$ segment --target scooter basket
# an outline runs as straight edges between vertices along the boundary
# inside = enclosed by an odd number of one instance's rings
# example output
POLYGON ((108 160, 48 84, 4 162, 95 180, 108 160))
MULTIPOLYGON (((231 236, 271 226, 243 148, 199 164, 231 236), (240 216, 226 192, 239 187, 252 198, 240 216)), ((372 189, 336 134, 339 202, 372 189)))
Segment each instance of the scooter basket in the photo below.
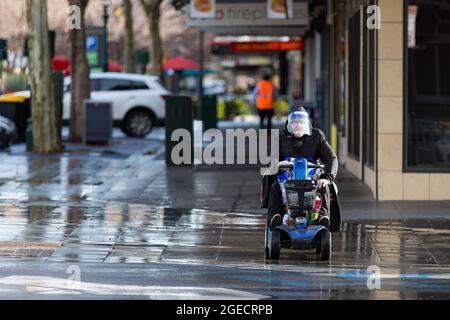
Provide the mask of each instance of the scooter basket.
POLYGON ((287 199, 287 205, 290 210, 299 211, 308 211, 314 208, 314 203, 317 193, 317 189, 312 180, 289 180, 285 182, 286 197, 287 199))

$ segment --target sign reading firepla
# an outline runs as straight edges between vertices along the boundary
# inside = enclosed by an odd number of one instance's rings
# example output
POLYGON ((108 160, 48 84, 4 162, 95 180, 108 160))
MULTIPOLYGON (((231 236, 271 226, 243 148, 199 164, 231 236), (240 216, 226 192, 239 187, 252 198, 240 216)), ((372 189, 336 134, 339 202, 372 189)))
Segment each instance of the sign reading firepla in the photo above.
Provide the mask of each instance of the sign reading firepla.
POLYGON ((267 8, 268 18, 271 19, 283 19, 292 18, 293 16, 293 4, 292 0, 267 0, 267 8))
POLYGON ((216 0, 191 0, 190 3, 190 17, 195 18, 214 18, 216 14, 215 1, 216 0))
POLYGON ((287 20, 285 15, 283 19, 269 19, 267 12, 267 3, 256 2, 220 3, 215 4, 215 17, 208 19, 195 18, 190 15, 188 17, 188 26, 202 28, 206 30, 214 30, 214 28, 219 28, 219 30, 226 31, 233 27, 255 27, 265 28, 291 26, 293 27, 302 26, 309 26, 309 17, 308 2, 294 2, 292 5, 292 17, 287 20))

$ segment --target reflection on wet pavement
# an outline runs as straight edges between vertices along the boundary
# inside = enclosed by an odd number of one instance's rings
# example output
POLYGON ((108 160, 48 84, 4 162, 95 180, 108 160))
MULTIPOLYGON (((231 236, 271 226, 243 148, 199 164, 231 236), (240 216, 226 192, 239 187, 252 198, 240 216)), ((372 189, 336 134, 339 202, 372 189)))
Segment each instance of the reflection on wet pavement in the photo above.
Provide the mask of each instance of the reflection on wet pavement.
MULTIPOLYGON (((263 248, 264 226, 264 217, 260 215, 240 213, 228 213, 191 209, 186 210, 117 203, 109 203, 104 205, 74 206, 27 205, 0 205, 0 262, 13 258, 22 260, 73 263, 132 264, 145 263, 231 267, 269 271, 269 278, 249 277, 242 272, 224 273, 229 281, 249 281, 268 284, 279 281, 278 285, 288 284, 292 287, 302 287, 302 281, 293 279, 298 272, 321 277, 325 283, 330 276, 349 286, 353 283, 365 283, 367 277, 366 270, 369 265, 381 266, 386 274, 385 282, 402 280, 430 283, 441 286, 439 290, 450 296, 450 257, 448 249, 450 244, 450 220, 431 221, 423 220, 345 223, 342 232, 333 234, 333 253, 331 263, 317 261, 314 252, 282 250, 281 260, 277 263, 265 260, 263 248), (6 248, 12 243, 45 244, 54 246, 44 254, 26 254, 26 248, 16 255, 6 248)), ((36 250, 31 244, 29 250, 36 250)))
POLYGON ((120 167, 122 161, 116 161, 109 159, 94 158, 90 159, 71 157, 40 157, 26 158, 18 156, 8 156, 8 162, 2 164, 2 170, 0 173, 0 179, 3 183, 0 190, 0 200, 5 201, 12 200, 16 203, 26 201, 77 201, 85 199, 87 195, 97 186, 101 185, 103 180, 113 175, 120 167))
MULTIPOLYGON (((76 206, 24 205, 0 205, 0 244, 8 241, 32 243, 59 243, 63 245, 45 260, 51 261, 110 262, 163 262, 253 266, 258 267, 267 265, 263 255, 264 219, 262 215, 239 213, 227 213, 193 209, 178 209, 116 203, 110 203, 105 205, 76 206)), ((441 266, 450 265, 450 258, 448 250, 450 243, 450 220, 411 220, 400 221, 345 223, 341 232, 333 235, 333 257, 332 264, 351 265, 356 261, 362 265, 378 264, 385 265, 422 265, 441 266)), ((316 258, 313 252, 282 251, 281 265, 294 264, 299 261, 314 262, 316 258)))
POLYGON ((30 297, 21 293, 45 294, 51 297, 75 294, 87 298, 127 296, 149 298, 204 299, 210 297, 223 298, 346 299, 421 299, 450 298, 450 221, 448 217, 450 202, 429 203, 411 202, 377 202, 372 199, 370 190, 355 178, 341 171, 338 181, 344 221, 342 232, 333 234, 332 242, 333 254, 330 262, 319 261, 313 251, 307 252, 282 250, 280 262, 264 260, 264 209, 259 208, 260 175, 257 170, 230 168, 213 169, 201 166, 194 168, 169 168, 144 146, 136 142, 135 148, 139 152, 126 155, 97 152, 84 153, 79 150, 69 150, 62 155, 37 156, 15 153, 0 156, 0 297, 30 297), (67 277, 66 269, 74 265, 82 268, 83 280, 81 288, 67 289, 61 279, 67 277), (381 267, 382 290, 368 290, 369 266, 381 267))

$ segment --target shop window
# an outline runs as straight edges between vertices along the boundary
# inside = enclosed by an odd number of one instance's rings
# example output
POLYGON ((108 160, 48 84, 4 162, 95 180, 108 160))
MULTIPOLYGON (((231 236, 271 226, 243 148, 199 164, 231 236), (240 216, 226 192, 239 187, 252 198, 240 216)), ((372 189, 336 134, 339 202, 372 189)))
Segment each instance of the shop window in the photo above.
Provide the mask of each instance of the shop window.
POLYGON ((407 74, 406 81, 408 90, 405 117, 405 143, 406 147, 405 158, 406 169, 413 169, 425 171, 450 170, 450 35, 450 7, 447 1, 439 1, 409 0, 406 6, 406 15, 408 22, 406 29, 407 44, 407 74))
POLYGON ((349 122, 348 131, 349 132, 348 139, 348 153, 358 160, 360 155, 360 75, 361 53, 360 55, 361 42, 360 38, 361 34, 361 22, 360 11, 351 17, 349 21, 349 60, 348 64, 349 70, 349 122))
MULTIPOLYGON (((376 103, 376 75, 376 58, 377 44, 376 29, 370 29, 363 25, 363 75, 362 79, 363 83, 362 87, 363 89, 363 101, 362 105, 363 115, 363 150, 364 164, 370 168, 374 168, 375 158, 375 129, 376 103)), ((364 7, 364 21, 368 21, 367 7, 364 7)), ((376 1, 370 1, 370 5, 374 5, 376 1)))

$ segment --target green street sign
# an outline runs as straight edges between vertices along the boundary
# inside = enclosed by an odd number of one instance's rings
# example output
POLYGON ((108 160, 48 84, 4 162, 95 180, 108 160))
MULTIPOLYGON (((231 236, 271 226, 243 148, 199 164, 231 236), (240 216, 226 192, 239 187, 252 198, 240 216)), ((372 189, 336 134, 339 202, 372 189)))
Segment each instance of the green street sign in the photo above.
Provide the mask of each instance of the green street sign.
POLYGON ((97 27, 90 27, 92 28, 87 28, 86 33, 86 53, 89 67, 91 71, 95 68, 101 68, 103 65, 103 40, 104 36, 103 32, 104 32, 103 28, 97 27))
POLYGON ((88 65, 91 66, 97 66, 98 64, 98 57, 99 59, 98 51, 87 51, 87 55, 88 65))

